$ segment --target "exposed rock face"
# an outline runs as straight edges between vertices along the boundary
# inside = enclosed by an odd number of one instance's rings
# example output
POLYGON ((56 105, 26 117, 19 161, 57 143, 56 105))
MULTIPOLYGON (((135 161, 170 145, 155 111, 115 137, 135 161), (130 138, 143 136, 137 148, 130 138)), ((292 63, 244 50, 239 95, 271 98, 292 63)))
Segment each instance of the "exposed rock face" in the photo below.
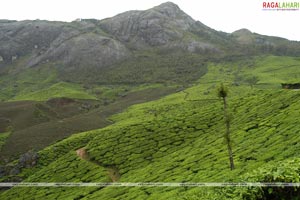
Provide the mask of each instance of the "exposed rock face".
POLYGON ((19 161, 17 164, 9 163, 5 165, 0 165, 0 178, 9 175, 8 180, 5 181, 15 181, 19 182, 22 181, 22 178, 17 175, 25 168, 31 168, 35 166, 36 166, 37 162, 38 162, 39 156, 36 152, 32 151, 28 151, 20 156, 19 161))
POLYGON ((32 167, 36 165, 39 157, 37 153, 33 151, 28 151, 28 152, 20 156, 19 160, 19 164, 20 168, 28 168, 32 167))
POLYGON ((95 25, 91 23, 76 23, 70 24, 58 22, 34 21, 10 22, 0 23, 0 55, 4 63, 10 63, 22 56, 31 55, 27 65, 29 67, 44 63, 53 61, 57 62, 58 61, 67 66, 79 66, 83 65, 102 66, 109 65, 130 55, 125 46, 121 43, 109 37, 107 37, 91 32, 95 30, 95 25))
POLYGON ((283 38, 270 36, 261 35, 256 33, 254 33, 246 29, 241 29, 236 31, 231 34, 235 40, 236 41, 240 44, 249 49, 249 48, 254 47, 254 50, 258 52, 265 53, 271 53, 277 55, 282 55, 299 56, 300 54, 300 42, 292 41, 283 38))
POLYGON ((101 36, 93 33, 85 33, 69 39, 65 41, 58 45, 53 45, 43 54, 39 56, 35 57, 30 61, 29 66, 35 65, 41 62, 54 61, 60 61, 64 64, 68 66, 76 67, 86 65, 96 67, 100 67, 109 65, 130 55, 129 51, 126 48, 123 44, 117 41, 110 38, 101 36))
POLYGON ((113 35, 123 42, 132 43, 135 47, 139 48, 145 45, 155 46, 164 45, 168 43, 176 40, 180 40, 184 35, 184 31, 187 31, 195 21, 190 17, 180 10, 178 6, 172 3, 165 3, 153 8, 145 11, 130 11, 102 21, 100 23, 100 27, 109 33, 113 35))
POLYGON ((90 70, 97 71, 106 67, 115 65, 134 56, 137 51, 148 50, 153 49, 170 54, 170 52, 179 51, 190 53, 217 55, 227 53, 231 54, 244 52, 248 53, 271 52, 276 52, 280 54, 288 54, 296 55, 300 54, 300 44, 283 39, 258 35, 246 30, 241 30, 231 34, 224 33, 216 31, 193 19, 185 13, 174 3, 168 2, 144 11, 129 11, 104 20, 86 19, 69 23, 59 22, 52 22, 36 20, 34 21, 19 21, 0 20, 0 68, 16 61, 21 58, 26 58, 22 66, 29 67, 38 66, 44 63, 52 63, 64 72, 72 73, 77 70, 81 72, 90 70))
POLYGON ((24 21, 20 22, 8 21, 0 21, 0 56, 2 57, 4 62, 9 63, 13 61, 13 57, 18 57, 26 55, 34 51, 41 50, 49 48, 50 44, 61 34, 64 23, 58 22, 54 23, 50 23, 46 21, 24 21))
POLYGON ((175 3, 167 2, 146 11, 131 11, 120 14, 112 18, 102 20, 99 24, 101 28, 132 48, 137 49, 143 49, 151 47, 157 47, 171 49, 179 49, 190 52, 195 52, 204 51, 208 49, 217 52, 219 47, 209 41, 202 40, 201 36, 198 38, 191 32, 196 32, 200 29, 207 31, 213 35, 215 31, 196 21, 182 11, 175 3))
POLYGON ((50 62, 59 63, 59 66, 64 68, 64 71, 72 71, 89 67, 99 69, 119 62, 131 56, 133 50, 142 50, 157 47, 168 50, 179 49, 190 52, 199 52, 209 50, 219 52, 219 47, 209 40, 199 37, 199 30, 203 31, 207 34, 214 34, 215 31, 196 21, 186 14, 175 4, 168 2, 145 11, 130 11, 101 21, 95 20, 85 20, 68 23, 60 22, 52 22, 36 20, 34 21, 10 21, 4 20, 0 21, 0 65, 11 63, 26 55, 26 63, 24 66, 30 67, 50 62))

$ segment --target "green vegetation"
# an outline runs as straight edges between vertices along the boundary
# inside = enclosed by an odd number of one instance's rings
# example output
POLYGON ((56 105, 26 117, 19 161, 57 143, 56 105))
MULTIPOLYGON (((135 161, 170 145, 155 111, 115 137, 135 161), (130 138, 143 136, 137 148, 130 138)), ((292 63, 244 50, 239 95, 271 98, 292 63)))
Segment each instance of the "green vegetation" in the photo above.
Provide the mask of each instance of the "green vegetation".
MULTIPOLYGON (((300 161, 299 157, 294 159, 288 159, 281 162, 268 164, 255 170, 251 173, 247 173, 242 177, 241 182, 250 182, 255 183, 259 182, 266 183, 277 183, 277 185, 281 185, 278 183, 284 183, 288 184, 295 183, 299 183, 300 177, 300 161)), ((254 187, 232 188, 228 189, 225 194, 229 197, 236 197, 232 199, 275 199, 288 199, 295 200, 299 199, 300 193, 300 188, 296 186, 284 187, 254 187)))
MULTIPOLYGON (((143 85, 138 87, 125 85, 124 87, 118 86, 102 87, 99 89, 101 93, 96 97, 100 100, 85 100, 65 98, 53 98, 45 102, 25 101, 13 101, 0 103, 0 112, 2 116, 0 119, 0 130, 5 131, 8 125, 12 125, 14 130, 11 136, 0 153, 0 156, 9 159, 17 158, 13 156, 25 153, 32 148, 40 150, 58 140, 65 138, 74 133, 101 128, 111 123, 111 121, 106 119, 113 114, 118 113, 129 106, 135 104, 160 98, 175 91, 175 87, 159 85, 143 85)), ((87 93, 93 92, 94 88, 86 88, 87 93)))
MULTIPOLYGON (((131 60, 124 62, 119 66, 109 68, 101 75, 91 69, 87 73, 92 73, 85 77, 85 71, 81 73, 77 72, 73 74, 78 84, 67 82, 59 82, 60 79, 64 80, 66 77, 59 77, 62 72, 57 72, 55 67, 49 64, 41 67, 27 69, 21 73, 18 72, 18 62, 12 69, 14 75, 5 76, 0 82, 3 86, 0 95, 0 99, 5 100, 32 100, 43 101, 55 97, 67 97, 81 99, 99 99, 106 102, 111 102, 119 97, 138 90, 150 88, 162 87, 166 84, 172 86, 186 84, 190 83, 203 75, 205 78, 200 78, 200 83, 211 86, 213 82, 220 79, 226 82, 233 82, 237 85, 246 85, 264 88, 279 88, 281 83, 297 83, 300 76, 299 59, 292 57, 267 56, 247 58, 243 57, 221 62, 209 64, 208 69, 211 72, 206 74, 207 70, 204 59, 197 55, 165 56, 158 57, 157 59, 152 59, 153 56, 159 56, 154 52, 145 52, 139 54, 135 60, 131 60), (76 79, 77 75, 85 78, 84 80, 76 79), (97 82, 91 82, 96 78, 92 76, 98 76, 97 82)), ((67 77, 73 80, 72 76, 67 77)))
POLYGON ((249 78, 257 77, 255 78, 259 81, 255 83, 255 87, 264 88, 280 88, 280 84, 286 82, 290 83, 299 82, 300 70, 300 63, 298 57, 268 56, 263 56, 259 57, 255 57, 249 58, 244 57, 236 59, 232 61, 223 61, 218 64, 211 63, 208 68, 209 72, 205 76, 201 78, 199 82, 205 84, 209 84, 220 81, 233 83, 232 82, 236 85, 249 85, 249 78))
MULTIPOLYGON (((126 112, 111 118, 117 122, 107 128, 75 135, 40 152, 41 157, 40 166, 34 176, 39 173, 47 180, 52 181, 49 165, 53 166, 60 165, 65 155, 85 146, 91 159, 104 167, 108 165, 117 165, 121 174, 121 182, 143 182, 158 181, 171 182, 182 181, 186 182, 238 181, 240 175, 253 170, 269 162, 275 163, 299 155, 298 148, 299 138, 297 134, 300 130, 295 117, 299 108, 298 102, 300 98, 299 92, 282 90, 276 91, 259 90, 255 91, 251 90, 241 97, 230 97, 230 107, 235 109, 236 116, 232 123, 232 136, 234 140, 234 155, 236 162, 236 170, 230 171, 227 166, 226 146, 223 142, 222 134, 224 127, 220 110, 223 106, 217 101, 188 101, 184 100, 185 93, 178 93, 157 101, 134 106, 126 112)), ((104 188, 85 196, 91 198, 133 198, 144 194, 153 199, 163 192, 163 198, 179 198, 183 195, 203 194, 200 188, 104 188)), ((24 193, 28 196, 35 195, 35 191, 24 188, 16 188, 3 193, 8 197, 16 193, 24 193)), ((56 189, 56 194, 62 196, 69 194, 71 189, 60 190, 56 189)), ((202 86, 196 86, 186 91, 190 93, 198 93, 202 86)), ((218 195, 222 191, 211 191, 212 195, 218 195)), ((80 173, 75 180, 80 180, 80 173)), ((72 172, 66 170, 65 175, 72 172)), ((208 199, 207 195, 201 198, 208 199)), ((241 90, 238 86, 235 90, 241 90)))
POLYGON ((7 138, 9 137, 10 133, 11 132, 8 132, 4 133, 0 133, 0 151, 2 147, 4 145, 7 138))
POLYGON ((95 99, 97 98, 93 96, 84 91, 84 90, 79 84, 61 82, 59 83, 53 84, 51 87, 38 91, 26 94, 21 94, 15 97, 13 100, 30 100, 41 101, 45 101, 51 98, 62 97, 74 98, 79 99, 95 99))
POLYGON ((262 84, 276 84, 284 82, 298 82, 299 80, 300 69, 299 58, 289 57, 267 56, 269 57, 263 57, 257 60, 253 68, 253 72, 251 69, 247 70, 246 74, 250 75, 250 71, 260 80, 259 83, 262 84))
POLYGON ((28 58, 24 57, 16 62, 9 66, 8 71, 2 74, 0 73, 1 77, 0 81, 1 87, 0 100, 8 100, 13 98, 18 95, 22 95, 32 93, 36 91, 44 89, 52 85, 57 82, 57 72, 53 66, 49 64, 44 64, 39 67, 32 68, 28 68, 23 70, 22 67, 28 58))
POLYGON ((123 65, 129 65, 125 68, 131 67, 132 69, 123 69, 124 66, 105 69, 101 70, 102 74, 99 75, 99 70, 94 72, 92 69, 82 73, 77 71, 73 74, 69 76, 64 76, 62 71, 58 70, 56 64, 45 64, 32 68, 24 69, 20 69, 23 62, 27 59, 23 58, 12 64, 7 72, 0 74, 1 77, 0 82, 1 86, 0 101, 19 101, 23 100, 46 101, 51 98, 64 97, 78 99, 89 99, 93 100, 97 99, 105 103, 111 103, 121 97, 123 97, 130 93, 150 89, 155 89, 173 87, 178 86, 176 76, 180 73, 181 82, 193 75, 194 80, 206 71, 201 60, 195 56, 192 60, 192 64, 186 69, 183 68, 188 60, 188 58, 174 66, 175 71, 173 75, 174 81, 169 78, 164 77, 158 81, 157 76, 169 76, 167 72, 169 68, 173 68, 174 63, 173 58, 162 58, 166 60, 162 64, 160 61, 154 62, 149 58, 145 58, 141 55, 136 64, 137 68, 131 65, 133 61, 124 62, 123 65), (149 75, 148 78, 143 77, 149 70, 152 70, 158 75, 156 76, 149 75), (133 70, 132 74, 142 80, 136 81, 127 70, 133 70), (75 78, 71 81, 66 78, 78 77, 84 77, 83 80, 75 78), (147 64, 147 70, 140 68, 147 64), (158 62, 161 65, 153 69, 158 62), (87 77, 83 76, 88 73, 87 77), (185 73, 190 74, 185 76, 185 73), (141 63, 145 61, 144 65, 141 63), (201 61, 200 65, 198 61, 201 61))
POLYGON ((84 82, 91 83, 95 83, 99 85, 124 85, 122 84, 136 85, 150 83, 154 84, 158 83, 169 84, 182 84, 191 83, 206 73, 205 58, 196 54, 172 53, 168 51, 163 53, 159 52, 159 48, 142 52, 137 52, 135 57, 124 61, 109 67, 104 68, 100 70, 96 68, 86 68, 83 70, 77 70, 71 73, 66 71, 61 70, 58 75, 61 80, 80 83, 84 82))
MULTIPOLYGON (((39 152, 40 156, 39 164, 34 168, 25 170, 19 175, 27 181, 48 182, 65 181, 70 182, 99 181, 110 181, 105 168, 109 166, 116 166, 121 176, 120 182, 230 182, 253 181, 257 182, 274 181, 284 181, 299 182, 299 160, 300 128, 299 124, 300 94, 298 90, 284 90, 280 88, 281 80, 289 81, 287 74, 299 75, 293 70, 282 74, 277 74, 276 79, 272 79, 270 70, 261 76, 258 72, 268 68, 269 63, 261 64, 267 60, 280 63, 284 66, 284 59, 289 63, 299 64, 299 59, 287 57, 280 58, 271 56, 263 58, 256 58, 252 66, 238 66, 245 61, 234 61, 230 69, 228 63, 224 63, 223 71, 220 71, 222 64, 211 64, 208 68, 208 73, 199 80, 194 86, 161 99, 147 103, 134 105, 124 112, 110 118, 116 123, 101 129, 77 134, 50 146, 39 152), (227 98, 228 109, 235 114, 230 125, 230 135, 232 139, 233 155, 235 163, 235 170, 229 170, 228 165, 228 155, 223 136, 224 131, 223 106, 216 96, 217 86, 222 82, 233 84, 230 88, 230 94, 227 98), (250 90, 249 84, 241 80, 239 86, 235 86, 236 71, 239 76, 248 74, 259 77, 259 82, 250 90), (76 150, 83 147, 87 150, 90 160, 83 160, 76 157, 76 150)), ((9 199, 24 198, 95 199, 224 199, 261 199, 272 198, 280 192, 280 188, 273 189, 267 188, 220 188, 182 187, 115 187, 93 188, 33 188, 19 187, 5 191, 0 194, 0 198, 9 199)), ((294 192, 283 194, 282 198, 294 198, 299 192, 297 187, 294 192)))

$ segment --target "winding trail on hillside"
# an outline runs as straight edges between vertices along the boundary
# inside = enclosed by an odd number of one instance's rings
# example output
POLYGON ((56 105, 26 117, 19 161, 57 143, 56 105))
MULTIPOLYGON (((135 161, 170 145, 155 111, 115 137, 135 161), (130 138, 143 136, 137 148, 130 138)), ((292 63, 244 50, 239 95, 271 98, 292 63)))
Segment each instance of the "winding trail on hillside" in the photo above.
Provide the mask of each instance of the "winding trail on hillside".
POLYGON ((115 165, 105 166, 104 166, 97 162, 93 161, 90 160, 88 153, 85 149, 86 148, 79 148, 81 149, 77 149, 76 152, 77 156, 84 160, 88 161, 105 168, 107 170, 107 174, 111 181, 114 182, 118 182, 121 177, 121 176, 118 169, 115 165))

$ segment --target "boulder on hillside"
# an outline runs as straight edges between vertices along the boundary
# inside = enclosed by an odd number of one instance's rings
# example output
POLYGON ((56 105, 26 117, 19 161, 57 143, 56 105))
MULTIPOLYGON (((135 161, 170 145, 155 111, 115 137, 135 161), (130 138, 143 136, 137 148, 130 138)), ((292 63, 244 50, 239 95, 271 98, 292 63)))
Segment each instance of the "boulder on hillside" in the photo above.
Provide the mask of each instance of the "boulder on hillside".
POLYGON ((29 151, 26 153, 21 155, 19 159, 19 166, 22 168, 29 168, 33 167, 37 164, 38 158, 39 158, 38 153, 37 153, 33 151, 29 151))

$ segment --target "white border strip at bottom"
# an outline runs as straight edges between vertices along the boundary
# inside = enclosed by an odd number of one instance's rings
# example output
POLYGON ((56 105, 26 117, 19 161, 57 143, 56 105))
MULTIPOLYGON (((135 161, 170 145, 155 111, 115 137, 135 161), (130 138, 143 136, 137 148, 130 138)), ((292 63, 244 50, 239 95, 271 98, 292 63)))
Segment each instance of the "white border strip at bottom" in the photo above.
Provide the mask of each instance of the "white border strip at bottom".
POLYGON ((252 183, 248 182, 235 183, 227 182, 195 182, 197 183, 189 182, 176 182, 178 183, 172 182, 139 182, 135 183, 127 182, 113 182, 103 183, 99 182, 91 183, 66 182, 49 182, 51 183, 43 182, 9 182, 1 183, 0 181, 0 187, 300 187, 300 183, 288 183, 278 182, 268 183, 256 182, 252 183))

